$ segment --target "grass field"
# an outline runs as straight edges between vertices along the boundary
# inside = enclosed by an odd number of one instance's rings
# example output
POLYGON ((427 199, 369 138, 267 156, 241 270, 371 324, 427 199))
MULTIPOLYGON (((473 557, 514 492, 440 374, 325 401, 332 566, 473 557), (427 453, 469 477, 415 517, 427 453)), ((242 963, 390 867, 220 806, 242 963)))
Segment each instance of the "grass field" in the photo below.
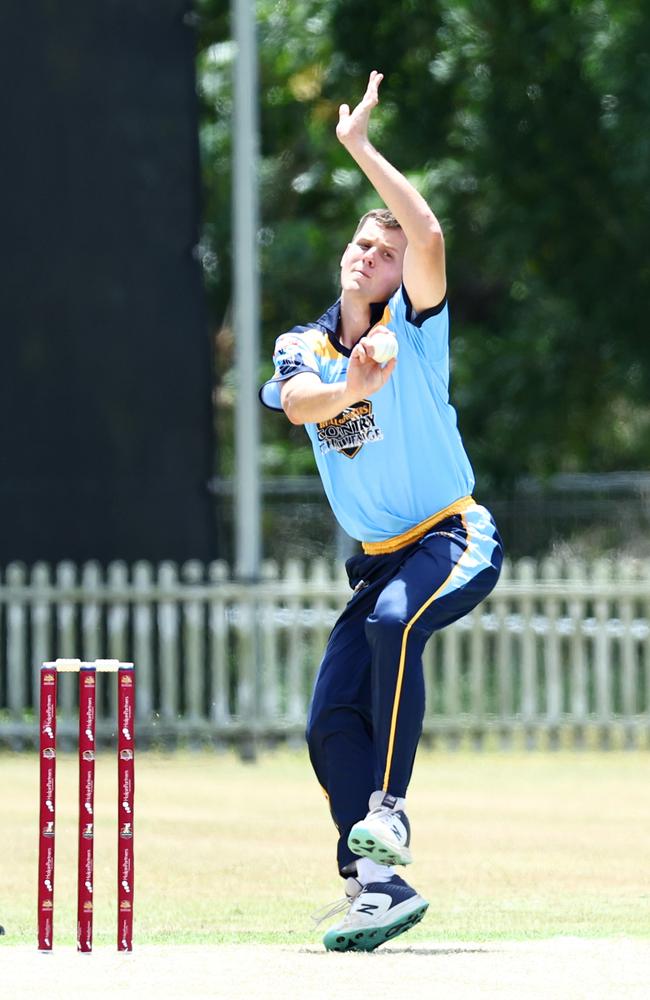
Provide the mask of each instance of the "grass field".
MULTIPOLYGON (((650 938, 650 892, 647 875, 650 853, 650 758, 638 753, 478 754, 420 753, 409 798, 415 862, 407 871, 408 878, 431 903, 426 919, 408 935, 409 946, 424 941, 525 941, 563 936, 590 938, 650 938)), ((303 753, 284 751, 264 755, 257 764, 243 764, 231 753, 140 754, 136 762, 136 850, 135 945, 246 943, 319 946, 322 929, 314 930, 309 915, 342 893, 333 860, 335 835, 324 800, 303 753)), ((3 850, 0 857, 0 921, 6 933, 1 945, 35 944, 37 844, 37 757, 33 754, 1 754, 3 850)), ((73 945, 75 939, 77 756, 59 757, 55 934, 56 945, 73 945)), ((113 945, 115 929, 115 756, 103 753, 97 765, 95 921, 95 943, 113 945)))

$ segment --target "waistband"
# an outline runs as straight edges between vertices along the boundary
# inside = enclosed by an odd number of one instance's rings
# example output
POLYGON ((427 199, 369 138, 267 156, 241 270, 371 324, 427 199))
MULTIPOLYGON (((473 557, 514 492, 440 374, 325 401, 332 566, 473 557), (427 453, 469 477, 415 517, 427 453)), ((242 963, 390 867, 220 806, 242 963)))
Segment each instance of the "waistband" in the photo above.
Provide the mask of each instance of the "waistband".
POLYGON ((476 506, 476 502, 472 496, 465 496, 404 532, 391 538, 377 542, 362 542, 362 548, 365 554, 370 555, 388 554, 397 551, 402 548, 417 541, 430 531, 437 524, 449 517, 462 513, 471 508, 476 506))

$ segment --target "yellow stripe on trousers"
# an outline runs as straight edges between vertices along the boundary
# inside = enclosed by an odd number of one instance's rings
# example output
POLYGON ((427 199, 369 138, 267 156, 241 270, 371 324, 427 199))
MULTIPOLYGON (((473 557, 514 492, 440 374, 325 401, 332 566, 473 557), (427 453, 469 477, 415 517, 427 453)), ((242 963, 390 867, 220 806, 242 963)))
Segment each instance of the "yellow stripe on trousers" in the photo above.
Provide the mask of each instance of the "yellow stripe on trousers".
POLYGON ((383 783, 383 790, 387 792, 393 753, 396 728, 405 665, 406 649, 409 634, 412 627, 448 584, 460 566, 463 560, 470 550, 471 544, 468 526, 465 517, 461 514, 461 519, 467 535, 467 548, 444 581, 409 621, 405 627, 402 642, 390 731, 386 765, 383 783))

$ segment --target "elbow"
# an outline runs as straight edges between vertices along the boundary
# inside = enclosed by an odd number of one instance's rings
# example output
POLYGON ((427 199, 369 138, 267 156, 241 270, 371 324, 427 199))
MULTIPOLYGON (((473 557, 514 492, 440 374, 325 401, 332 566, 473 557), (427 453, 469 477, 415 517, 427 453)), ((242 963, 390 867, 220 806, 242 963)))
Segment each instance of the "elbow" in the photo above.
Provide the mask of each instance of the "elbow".
POLYGON ((439 222, 433 212, 427 212, 421 216, 417 226, 407 234, 408 244, 420 252, 436 254, 444 253, 444 236, 439 222))
POLYGON ((439 223, 435 216, 431 215, 421 235, 421 244, 423 248, 433 253, 439 253, 444 251, 444 236, 439 223))
POLYGON ((292 400, 291 396, 288 393, 286 397, 282 399, 282 405, 285 413, 290 423, 296 426, 300 426, 304 424, 304 420, 298 414, 295 400, 292 400))

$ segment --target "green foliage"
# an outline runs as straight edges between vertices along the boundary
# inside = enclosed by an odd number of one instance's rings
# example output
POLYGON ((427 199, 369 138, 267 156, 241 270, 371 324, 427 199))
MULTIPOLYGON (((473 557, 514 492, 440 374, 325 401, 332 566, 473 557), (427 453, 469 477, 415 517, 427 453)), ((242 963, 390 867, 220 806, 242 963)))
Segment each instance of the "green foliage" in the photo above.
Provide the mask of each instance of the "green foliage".
MULTIPOLYGON (((638 364, 645 318, 638 304, 647 294, 641 273, 648 262, 647 242, 621 197, 620 164, 625 138, 607 110, 619 100, 607 91, 623 82, 624 74, 601 72, 608 52, 625 50, 628 60, 640 39, 612 19, 605 4, 552 2, 468 5, 481 13, 472 20, 472 54, 458 76, 456 102, 466 99, 472 111, 466 133, 476 176, 481 178, 468 218, 460 211, 462 251, 451 254, 452 288, 456 256, 462 261, 474 230, 483 260, 472 262, 496 297, 487 323, 499 336, 492 353, 477 366, 485 326, 464 331, 466 376, 474 380, 466 412, 468 437, 481 437, 478 466, 485 464, 500 478, 512 479, 521 470, 544 474, 560 469, 610 469, 619 466, 627 424, 613 425, 615 404, 634 395, 629 377, 638 364), (479 74, 483 82, 469 95, 466 80, 479 74), (476 381, 478 371, 488 376, 476 381)), ((648 461, 647 438, 643 434, 627 452, 626 460, 642 465, 648 461)), ((458 52, 468 37, 467 24, 457 20, 447 42, 458 52)))
MULTIPOLYGON (((650 182, 650 19, 630 0, 410 0, 400 4, 355 0, 257 0, 260 60, 263 331, 266 374, 275 336, 295 322, 315 318, 336 294, 337 261, 357 217, 378 201, 334 137, 338 103, 359 97, 371 68, 387 73, 373 136, 386 155, 417 182, 443 223, 447 238, 452 319, 453 396, 470 454, 484 484, 506 485, 524 473, 646 467, 650 459, 649 413, 650 351, 645 307, 650 293, 650 254, 647 234, 650 182)), ((199 71, 203 108, 202 140, 205 193, 204 265, 215 317, 224 316, 229 296, 231 62, 228 16, 223 3, 203 0, 199 71)), ((290 454, 303 449, 280 418, 264 421, 269 455, 290 454)))

